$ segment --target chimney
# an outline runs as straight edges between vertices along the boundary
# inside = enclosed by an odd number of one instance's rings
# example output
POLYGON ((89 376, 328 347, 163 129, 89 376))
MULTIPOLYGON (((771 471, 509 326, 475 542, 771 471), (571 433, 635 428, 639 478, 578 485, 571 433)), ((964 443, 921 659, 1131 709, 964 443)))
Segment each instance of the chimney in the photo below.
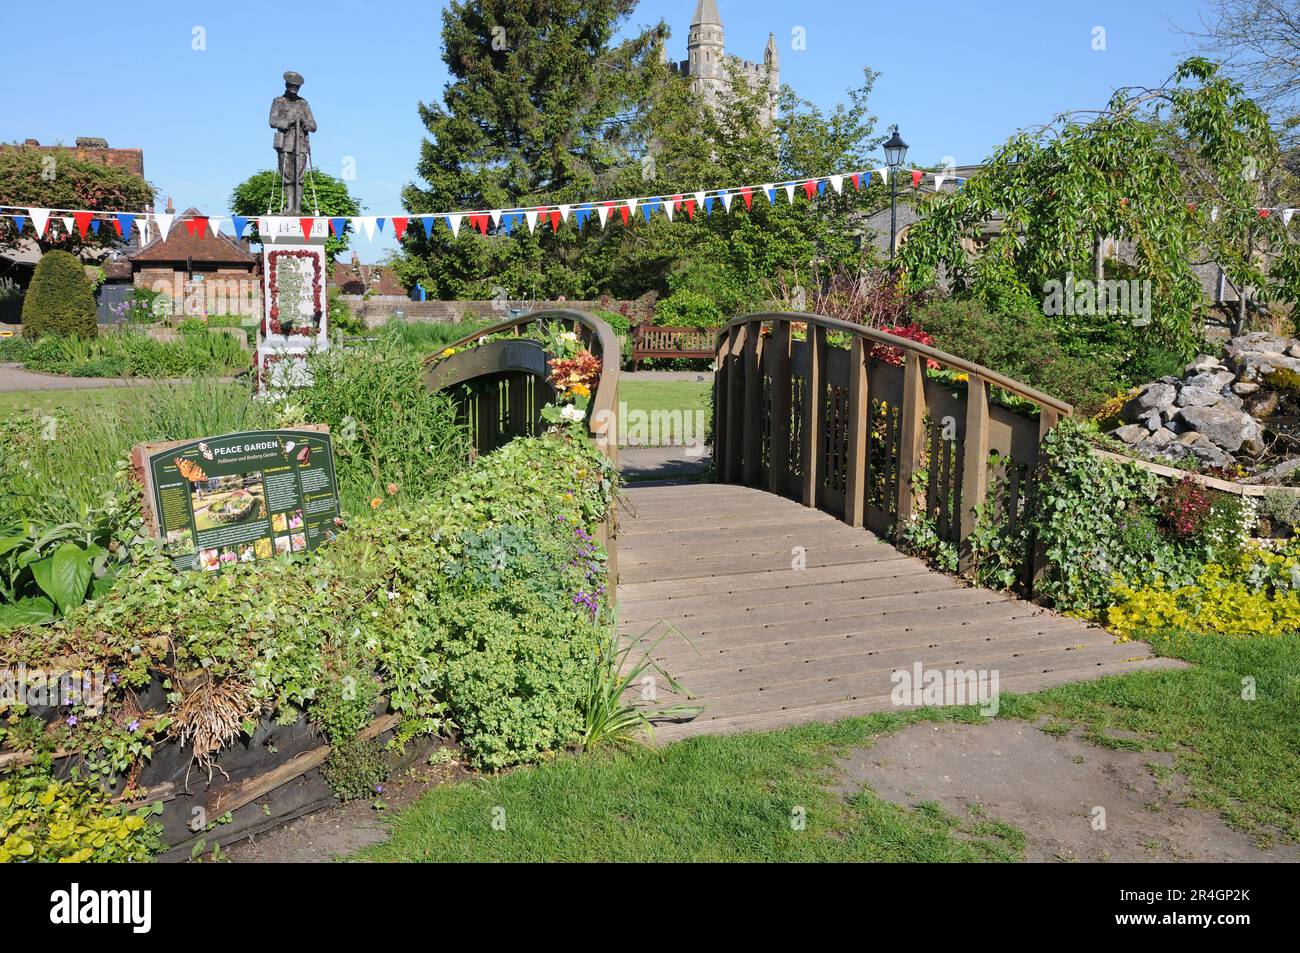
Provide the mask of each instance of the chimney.
POLYGON ((173 203, 172 197, 168 195, 167 204, 165 210, 166 214, 175 214, 175 209, 173 203))

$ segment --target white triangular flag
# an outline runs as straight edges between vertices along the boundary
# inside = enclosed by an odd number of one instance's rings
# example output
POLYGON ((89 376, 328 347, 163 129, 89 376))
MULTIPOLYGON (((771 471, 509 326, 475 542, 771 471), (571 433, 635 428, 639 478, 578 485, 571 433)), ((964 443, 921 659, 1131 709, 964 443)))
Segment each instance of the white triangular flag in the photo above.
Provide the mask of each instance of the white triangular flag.
POLYGON ((68 234, 70 235, 74 234, 75 225, 75 221, 74 217, 68 216, 63 216, 61 220, 68 234))
POLYGON ((159 233, 159 237, 165 242, 168 235, 174 218, 174 214, 164 213, 154 215, 154 221, 159 233))
POLYGON ((214 236, 221 234, 221 228, 223 220, 222 216, 210 216, 208 224, 214 236))
POLYGON ((447 222, 453 234, 453 238, 457 236, 464 216, 460 214, 452 214, 447 216, 447 222))
POLYGON ((785 185, 785 190, 789 204, 793 204, 794 200, 794 194, 795 186, 792 182, 785 185))
POLYGON ((664 199, 661 203, 664 212, 668 220, 672 222, 673 216, 673 203, 672 199, 664 199))
POLYGON ((634 198, 629 198, 625 203, 630 215, 635 213, 638 203, 638 199, 634 198))
POLYGON ((883 184, 888 184, 889 180, 888 167, 880 167, 874 171, 880 175, 883 184))
POLYGON ((943 183, 946 181, 947 177, 946 173, 933 173, 934 183, 934 188, 936 192, 941 190, 943 183))
POLYGON ((530 233, 534 233, 537 223, 539 213, 537 209, 530 209, 525 211, 525 217, 530 233))
POLYGON ((567 222, 571 209, 571 205, 564 204, 557 206, 561 217, 561 223, 567 222))
POLYGON ((693 196, 697 209, 702 211, 705 203, 705 192, 701 191, 696 191, 693 196))
POLYGON ((1296 210, 1293 208, 1284 208, 1282 211, 1282 219, 1285 226, 1289 226, 1291 220, 1296 210))
POLYGON ((368 240, 373 241, 376 227, 376 216, 358 216, 353 218, 353 225, 354 231, 364 232, 368 240))
POLYGON ((38 237, 44 236, 50 215, 50 210, 41 208, 29 208, 28 212, 38 237))
POLYGON ((838 195, 842 192, 843 182, 843 175, 836 174, 829 177, 830 184, 838 195))
POLYGON ((490 212, 491 219, 494 226, 499 226, 502 216, 502 211, 498 209, 490 212))
POLYGON ((732 192, 729 191, 723 192, 721 197, 724 205, 724 210, 729 213, 734 195, 732 192))
POLYGON ((609 206, 603 203, 597 206, 597 211, 602 230, 606 225, 610 210, 609 206))

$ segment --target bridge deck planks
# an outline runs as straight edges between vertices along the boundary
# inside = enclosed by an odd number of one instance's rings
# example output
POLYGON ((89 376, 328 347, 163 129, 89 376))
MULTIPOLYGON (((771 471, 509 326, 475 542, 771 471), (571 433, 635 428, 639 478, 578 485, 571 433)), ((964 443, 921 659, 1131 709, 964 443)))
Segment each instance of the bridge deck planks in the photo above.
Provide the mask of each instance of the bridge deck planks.
MULTIPOLYGON (((851 527, 832 516, 760 490, 730 485, 705 484, 630 488, 619 514, 621 630, 623 636, 653 650, 653 655, 706 709, 692 722, 659 724, 656 736, 665 741, 697 734, 769 729, 896 709, 890 700, 893 672, 921 663, 925 668, 997 670, 1000 691, 1028 692, 1066 682, 1179 663, 1153 657, 1145 643, 1118 643, 1104 630, 998 592, 968 586, 901 553, 866 530, 851 527), (801 547, 806 568, 793 569, 794 547, 801 547)), ((661 704, 680 700, 660 689, 661 704)))

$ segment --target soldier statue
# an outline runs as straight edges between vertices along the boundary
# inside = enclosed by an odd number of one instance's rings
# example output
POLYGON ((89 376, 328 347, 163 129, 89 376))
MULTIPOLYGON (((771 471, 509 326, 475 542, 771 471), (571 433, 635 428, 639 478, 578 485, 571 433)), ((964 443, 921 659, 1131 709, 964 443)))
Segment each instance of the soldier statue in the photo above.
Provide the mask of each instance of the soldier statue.
POLYGON ((310 165, 310 153, 309 134, 316 132, 317 126, 307 101, 297 94, 305 79, 298 72, 289 71, 284 73, 285 93, 273 100, 268 123, 276 130, 273 143, 278 156, 278 166, 282 181, 283 197, 282 211, 294 215, 301 215, 305 174, 310 165))

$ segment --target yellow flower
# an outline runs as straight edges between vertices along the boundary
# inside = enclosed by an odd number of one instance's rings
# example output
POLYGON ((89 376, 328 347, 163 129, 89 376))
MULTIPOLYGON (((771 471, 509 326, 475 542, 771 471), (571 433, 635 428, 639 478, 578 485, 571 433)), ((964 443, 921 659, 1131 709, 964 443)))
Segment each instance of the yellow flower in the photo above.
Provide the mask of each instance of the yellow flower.
POLYGON ((442 357, 447 357, 452 355, 457 352, 455 348, 450 347, 443 350, 440 355, 442 357))
POLYGON ((585 398, 590 396, 590 389, 585 385, 581 383, 574 383, 571 388, 572 393, 585 398))
POLYGON ((962 372, 955 375, 955 381, 966 382, 970 379, 969 378, 967 373, 962 372))

